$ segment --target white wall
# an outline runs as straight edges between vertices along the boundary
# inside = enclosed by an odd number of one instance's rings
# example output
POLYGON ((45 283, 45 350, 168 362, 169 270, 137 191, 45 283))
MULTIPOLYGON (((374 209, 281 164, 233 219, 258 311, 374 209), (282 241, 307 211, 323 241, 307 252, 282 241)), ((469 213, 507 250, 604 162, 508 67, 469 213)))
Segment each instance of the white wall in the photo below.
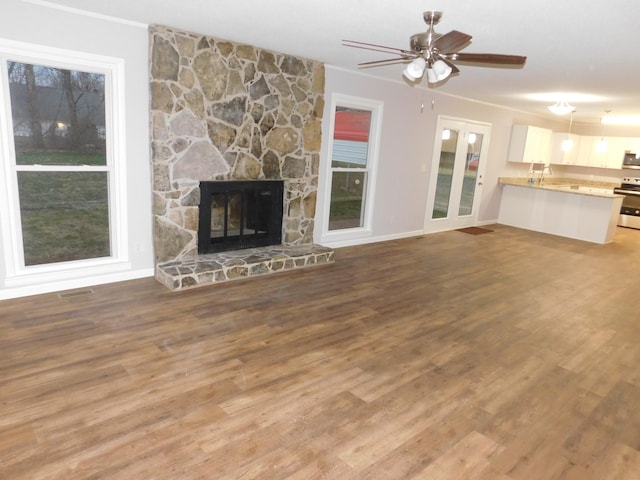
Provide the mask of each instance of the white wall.
MULTIPOLYGON (((478 218, 479 225, 497 222, 502 189, 498 184, 499 176, 526 176, 530 165, 509 162, 507 157, 512 125, 527 124, 549 128, 555 131, 566 131, 568 119, 551 120, 523 112, 446 95, 446 88, 429 88, 423 83, 417 88, 403 82, 398 68, 398 82, 376 79, 367 74, 326 66, 326 103, 323 120, 323 139, 320 172, 324 169, 329 161, 327 153, 330 145, 331 95, 335 93, 384 101, 384 111, 372 235, 366 238, 351 239, 338 245, 353 245, 415 235, 423 232, 429 180, 433 163, 434 137, 438 115, 492 124, 491 137, 478 218)), ((625 172, 582 167, 554 167, 554 175, 616 182, 625 172)), ((320 178, 317 207, 318 218, 325 214, 326 192, 326 178, 320 178)), ((624 130, 608 127, 607 133, 611 135, 632 135, 624 130)), ((317 221, 314 241, 322 243, 321 222, 317 221)), ((574 125, 577 134, 580 126, 574 125)), ((448 81, 455 82, 455 76, 448 81)), ((473 74, 469 71, 460 74, 473 74)))
MULTIPOLYGON (((352 240, 348 244, 357 244, 419 234, 423 232, 429 180, 433 163, 434 137, 438 115, 492 124, 491 138, 478 219, 479 224, 497 222, 501 192, 497 178, 508 172, 513 175, 526 175, 528 166, 507 163, 507 154, 512 124, 525 123, 543 126, 549 121, 525 113, 445 95, 436 88, 416 87, 405 84, 400 78, 397 82, 377 79, 368 75, 326 66, 326 104, 323 121, 323 141, 321 158, 324 168, 329 161, 327 153, 331 139, 328 130, 331 118, 331 94, 336 93, 383 101, 384 109, 372 237, 352 240)), ((325 216, 326 188, 326 178, 320 178, 317 213, 325 216)), ((322 232, 316 227, 315 241, 322 244, 322 232)), ((448 81, 455 82, 455 76, 448 81)))
POLYGON ((126 143, 128 218, 130 267, 128 271, 102 276, 88 276, 84 274, 78 278, 68 278, 63 281, 49 281, 33 285, 10 289, 2 287, 6 274, 0 265, 0 299, 79 287, 108 282, 153 275, 152 227, 151 220, 151 194, 149 150, 148 33, 146 25, 118 22, 90 17, 17 0, 3 0, 0 18, 0 39, 59 48, 119 58, 125 62, 126 143))

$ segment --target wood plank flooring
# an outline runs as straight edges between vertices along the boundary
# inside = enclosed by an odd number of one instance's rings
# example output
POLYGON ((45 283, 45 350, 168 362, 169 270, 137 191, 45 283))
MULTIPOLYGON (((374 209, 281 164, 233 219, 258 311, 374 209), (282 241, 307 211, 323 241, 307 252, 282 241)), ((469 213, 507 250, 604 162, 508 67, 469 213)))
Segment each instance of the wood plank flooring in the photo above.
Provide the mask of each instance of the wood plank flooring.
POLYGON ((640 470, 640 231, 620 228, 612 245, 595 245, 492 224, 492 233, 476 236, 454 231, 383 243, 337 249, 334 265, 172 293, 152 278, 0 302, 0 479, 290 479, 639 480, 640 470))

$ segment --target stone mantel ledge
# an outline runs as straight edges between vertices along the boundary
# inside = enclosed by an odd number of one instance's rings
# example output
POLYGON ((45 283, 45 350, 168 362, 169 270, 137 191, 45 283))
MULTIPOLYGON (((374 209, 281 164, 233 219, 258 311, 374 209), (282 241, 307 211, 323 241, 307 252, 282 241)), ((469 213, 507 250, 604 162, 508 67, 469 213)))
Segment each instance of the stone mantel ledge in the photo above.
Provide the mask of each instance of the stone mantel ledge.
POLYGON ((156 268, 156 279, 171 290, 178 291, 200 286, 286 271, 307 267, 325 265, 334 263, 334 251, 330 248, 315 244, 305 244, 303 245, 283 245, 254 248, 211 254, 201 255, 191 258, 159 264, 156 268))

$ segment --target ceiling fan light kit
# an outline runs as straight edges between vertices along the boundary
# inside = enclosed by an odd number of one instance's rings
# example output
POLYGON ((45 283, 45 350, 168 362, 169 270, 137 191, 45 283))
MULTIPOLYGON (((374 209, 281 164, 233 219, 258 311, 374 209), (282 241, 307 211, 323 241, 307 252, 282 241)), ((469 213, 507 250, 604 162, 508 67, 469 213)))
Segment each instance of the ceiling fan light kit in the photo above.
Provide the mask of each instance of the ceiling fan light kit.
POLYGON ((407 66, 403 71, 403 74, 408 80, 413 81, 419 80, 424 74, 426 68, 427 78, 428 82, 432 84, 437 83, 447 78, 451 74, 452 70, 443 60, 437 60, 427 67, 427 63, 425 59, 421 57, 418 57, 410 63, 407 66))
POLYGON ((470 43, 472 37, 465 33, 453 30, 443 35, 435 32, 433 27, 441 20, 442 12, 438 11, 427 11, 423 13, 424 20, 428 26, 427 31, 410 36, 410 50, 350 40, 343 40, 343 45, 351 47, 369 50, 394 55, 394 57, 381 60, 371 61, 358 64, 359 68, 366 68, 389 65, 400 63, 408 64, 402 73, 408 80, 415 81, 423 77, 426 69, 428 83, 433 84, 441 82, 450 76, 459 73, 459 69, 455 66, 453 62, 463 62, 471 64, 490 64, 498 66, 509 66, 522 67, 526 60, 525 56, 478 53, 458 53, 470 43))
POLYGON ((436 83, 445 80, 452 72, 452 68, 443 61, 438 59, 427 71, 428 75, 428 83, 436 83))
POLYGON ((418 57, 406 66, 402 74, 408 79, 412 81, 416 81, 423 76, 426 65, 426 61, 422 57, 418 57))
POLYGON ((428 83, 433 84, 438 83, 438 80, 436 72, 434 71, 435 70, 431 68, 427 70, 427 79, 428 83))

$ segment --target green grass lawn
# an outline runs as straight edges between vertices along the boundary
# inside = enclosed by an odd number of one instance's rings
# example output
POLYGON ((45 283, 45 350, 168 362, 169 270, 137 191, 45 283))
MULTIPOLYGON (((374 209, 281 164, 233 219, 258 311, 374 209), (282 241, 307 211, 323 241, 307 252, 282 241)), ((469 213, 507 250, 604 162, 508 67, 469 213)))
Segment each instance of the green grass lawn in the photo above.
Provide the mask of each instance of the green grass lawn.
MULTIPOLYGON (((18 179, 25 265, 35 265, 110 256, 110 247, 107 172, 26 172, 18 172, 18 179)), ((46 152, 40 153, 31 152, 19 155, 20 164, 59 165, 104 165, 104 155, 67 153, 61 152, 46 152)))
POLYGON ((18 165, 72 165, 76 166, 81 165, 102 166, 106 165, 106 154, 98 152, 81 152, 57 151, 18 151, 16 156, 18 165))
POLYGON ((362 226, 361 223, 363 204, 363 189, 366 179, 366 172, 351 171, 349 172, 334 172, 332 175, 332 186, 329 217, 329 230, 336 230, 348 228, 356 228, 362 226))
POLYGON ((331 219, 352 219, 356 218, 359 219, 361 214, 362 197, 346 196, 344 197, 336 198, 332 198, 330 216, 331 219))

